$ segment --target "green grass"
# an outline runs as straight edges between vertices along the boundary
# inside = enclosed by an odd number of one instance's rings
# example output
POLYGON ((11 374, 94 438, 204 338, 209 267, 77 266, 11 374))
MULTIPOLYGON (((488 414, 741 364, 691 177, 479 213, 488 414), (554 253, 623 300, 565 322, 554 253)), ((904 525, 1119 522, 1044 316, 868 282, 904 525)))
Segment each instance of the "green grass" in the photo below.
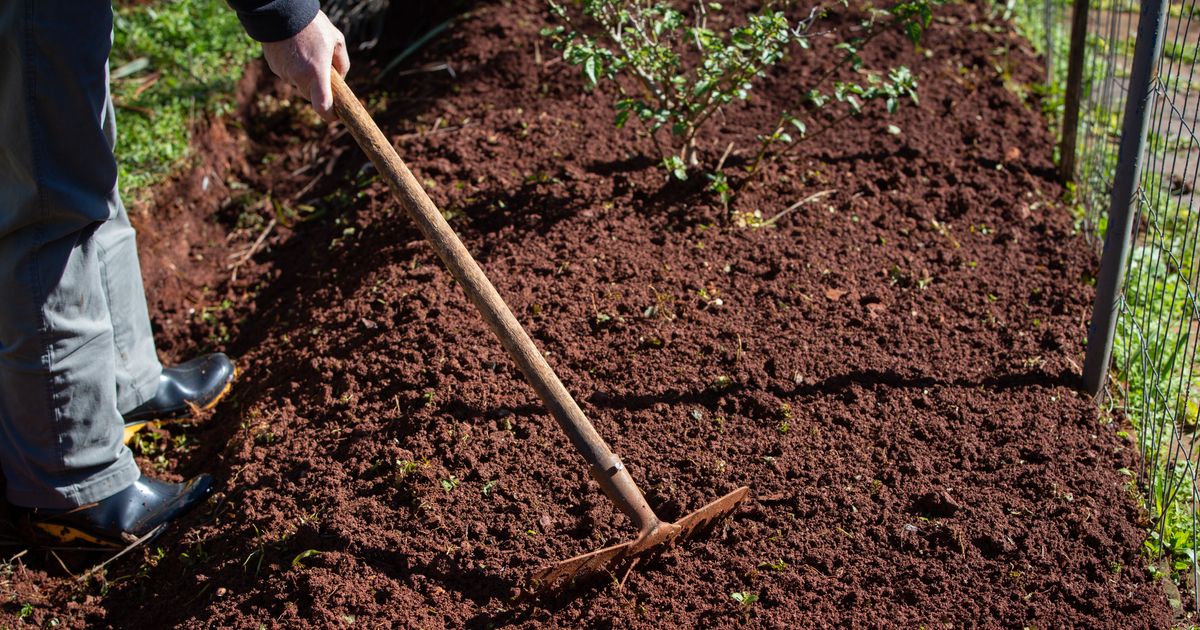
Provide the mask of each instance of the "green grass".
POLYGON ((1198 48, 1196 44, 1185 43, 1179 43, 1172 41, 1164 41, 1163 56, 1171 60, 1192 64, 1196 63, 1198 56, 1198 48))
MULTIPOLYGON (((1152 135, 1148 146, 1159 159, 1146 159, 1140 185, 1144 193, 1139 208, 1145 222, 1128 261, 1124 291, 1125 304, 1118 319, 1111 366, 1112 381, 1123 398, 1114 402, 1125 410, 1138 435, 1138 446, 1149 470, 1149 478, 1139 480, 1152 523, 1145 542, 1146 553, 1152 560, 1167 554, 1174 579, 1196 570, 1197 539, 1194 533, 1196 469, 1180 455, 1180 441, 1189 441, 1196 431, 1200 406, 1200 363, 1196 359, 1196 328, 1197 250, 1196 235, 1200 216, 1172 196, 1168 178, 1153 169, 1162 156, 1179 147, 1169 139, 1152 135)), ((1085 85, 1085 109, 1081 112, 1081 148, 1089 145, 1093 153, 1079 156, 1075 200, 1092 221, 1082 223, 1096 243, 1102 242, 1107 225, 1108 198, 1116 168, 1116 145, 1122 125, 1120 112, 1088 107, 1087 91, 1102 87, 1085 85), (1092 141, 1085 146, 1082 139, 1086 134, 1092 141)), ((1040 49, 1046 28, 1041 22, 1041 0, 1025 0, 1013 4, 1010 14, 1017 29, 1040 49)), ((1088 33, 1086 56, 1103 61, 1110 54, 1127 58, 1132 55, 1132 40, 1109 42, 1094 33, 1088 33)), ((1163 56, 1177 60, 1195 58, 1195 46, 1167 47, 1163 56)), ((1061 94, 1066 72, 1057 62, 1048 93, 1061 94)), ((1069 41, 1055 36, 1055 61, 1067 59, 1069 41)), ((1108 68, 1101 67, 1095 75, 1103 76, 1108 68)), ((1068 11, 1061 14, 1065 24, 1070 18, 1068 11)))
POLYGON ((122 191, 134 198, 178 168, 187 159, 190 136, 195 124, 207 115, 227 113, 234 104, 234 90, 246 64, 260 54, 260 46, 245 35, 233 11, 221 0, 161 0, 150 5, 118 8, 116 12, 113 49, 110 62, 113 98, 117 106, 118 139, 116 151, 122 191))
MULTIPOLYGON (((1059 133, 1058 125, 1061 120, 1065 94, 1063 88, 1069 60, 1065 52, 1069 44, 1069 20, 1047 26, 1044 20, 1044 7, 1041 1, 1026 0, 1022 2, 997 3, 1000 16, 1011 21, 1029 42, 1037 53, 1044 56, 1050 53, 1052 82, 1030 86, 1041 98, 1041 106, 1055 134, 1059 133), (1052 49, 1047 52, 1047 34, 1052 49)), ((1053 10, 1056 15, 1069 15, 1071 2, 1067 0, 1053 0, 1053 10)))
MULTIPOLYGON (((1195 236, 1200 218, 1188 205, 1178 203, 1171 194, 1169 181, 1160 173, 1149 171, 1143 175, 1144 198, 1139 208, 1144 217, 1145 235, 1135 244, 1128 267, 1125 290, 1126 307, 1119 318, 1113 356, 1114 376, 1124 384, 1126 404, 1139 435, 1141 451, 1154 471, 1150 508, 1155 524, 1145 545, 1153 554, 1170 553, 1176 572, 1193 569, 1198 542, 1192 530, 1195 471, 1186 461, 1181 461, 1177 440, 1189 440, 1196 428, 1200 406, 1200 373, 1194 356, 1197 342, 1194 331, 1197 244, 1195 236)), ((1151 140, 1151 149, 1162 149, 1151 140)))
POLYGON ((1173 18, 1179 18, 1186 19, 1192 17, 1200 16, 1200 7, 1196 6, 1194 2, 1171 2, 1169 6, 1169 16, 1173 18))

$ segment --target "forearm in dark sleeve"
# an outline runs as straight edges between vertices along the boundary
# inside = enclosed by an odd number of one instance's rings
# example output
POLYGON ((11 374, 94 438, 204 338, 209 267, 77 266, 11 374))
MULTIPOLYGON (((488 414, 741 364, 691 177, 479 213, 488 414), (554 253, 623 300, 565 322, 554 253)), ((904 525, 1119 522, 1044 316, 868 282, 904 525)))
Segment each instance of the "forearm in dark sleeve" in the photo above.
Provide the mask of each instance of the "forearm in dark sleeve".
POLYGON ((272 42, 279 41, 292 37, 310 23, 320 9, 319 0, 228 0, 230 6, 234 9, 247 32, 253 38, 262 42, 272 42))

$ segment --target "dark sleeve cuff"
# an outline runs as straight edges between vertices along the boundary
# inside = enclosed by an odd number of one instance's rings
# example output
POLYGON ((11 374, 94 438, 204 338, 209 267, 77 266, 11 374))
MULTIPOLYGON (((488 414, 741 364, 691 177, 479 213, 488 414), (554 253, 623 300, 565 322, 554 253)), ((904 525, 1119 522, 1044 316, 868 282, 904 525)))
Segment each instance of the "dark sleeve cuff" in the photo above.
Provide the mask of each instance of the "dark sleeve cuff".
POLYGON ((235 11, 249 36, 261 42, 275 42, 290 38, 307 26, 315 17, 320 9, 319 0, 228 0, 230 5, 235 11))

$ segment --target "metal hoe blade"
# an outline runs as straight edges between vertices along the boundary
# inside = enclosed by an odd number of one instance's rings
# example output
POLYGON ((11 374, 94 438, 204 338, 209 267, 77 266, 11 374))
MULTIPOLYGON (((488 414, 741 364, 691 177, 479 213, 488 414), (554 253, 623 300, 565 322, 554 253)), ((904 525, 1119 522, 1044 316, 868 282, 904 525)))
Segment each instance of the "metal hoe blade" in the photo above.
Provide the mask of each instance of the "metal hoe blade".
POLYGON ((667 548, 678 540, 684 540, 718 520, 730 514, 748 493, 748 487, 742 487, 694 511, 672 524, 663 524, 659 530, 644 532, 636 539, 573 557, 537 571, 530 577, 535 589, 544 590, 595 574, 611 571, 623 563, 667 548))

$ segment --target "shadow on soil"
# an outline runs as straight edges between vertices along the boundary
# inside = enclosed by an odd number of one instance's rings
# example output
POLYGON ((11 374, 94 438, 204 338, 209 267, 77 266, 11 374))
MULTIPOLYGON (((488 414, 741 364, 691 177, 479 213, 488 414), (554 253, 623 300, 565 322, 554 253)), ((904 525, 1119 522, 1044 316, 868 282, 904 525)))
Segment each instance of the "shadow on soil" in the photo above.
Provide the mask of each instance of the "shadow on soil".
MULTIPOLYGON (((1038 372, 1002 375, 980 380, 960 379, 941 379, 925 376, 906 376, 893 371, 861 370, 833 376, 817 382, 803 384, 789 390, 771 386, 767 391, 782 398, 790 399, 840 394, 855 386, 870 388, 881 386, 896 389, 917 389, 944 386, 974 389, 979 388, 1002 391, 1033 387, 1080 387, 1080 374, 1065 370, 1057 375, 1038 372)), ((718 392, 707 389, 688 392, 671 392, 656 395, 614 396, 601 392, 593 393, 586 401, 599 408, 638 411, 650 409, 661 403, 712 406, 723 397, 747 390, 745 386, 735 385, 718 392)))

